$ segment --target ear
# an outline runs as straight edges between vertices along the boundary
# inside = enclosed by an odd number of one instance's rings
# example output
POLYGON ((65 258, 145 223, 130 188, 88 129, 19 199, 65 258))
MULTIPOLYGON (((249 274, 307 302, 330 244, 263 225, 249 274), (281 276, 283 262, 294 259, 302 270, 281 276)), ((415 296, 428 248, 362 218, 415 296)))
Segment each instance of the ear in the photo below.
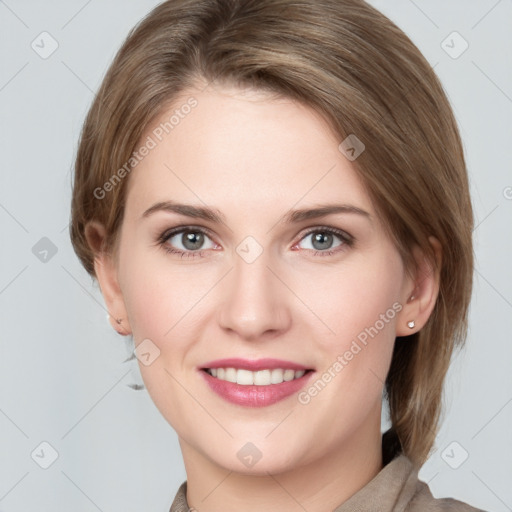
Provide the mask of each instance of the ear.
POLYGON ((94 266, 95 272, 109 315, 109 320, 113 328, 121 335, 130 335, 131 331, 123 296, 119 285, 117 273, 117 267, 112 255, 105 251, 104 244, 106 233, 104 226, 96 221, 90 221, 85 227, 84 231, 87 242, 89 246, 94 253, 94 266))
POLYGON ((412 251, 416 266, 413 275, 405 280, 402 297, 402 301, 403 307, 397 318, 396 336, 407 336, 418 332, 427 322, 434 308, 438 296, 440 280, 440 271, 442 260, 442 248, 440 243, 436 238, 431 236, 429 241, 433 248, 435 256, 435 261, 432 261, 426 257, 424 251, 417 246, 412 251))

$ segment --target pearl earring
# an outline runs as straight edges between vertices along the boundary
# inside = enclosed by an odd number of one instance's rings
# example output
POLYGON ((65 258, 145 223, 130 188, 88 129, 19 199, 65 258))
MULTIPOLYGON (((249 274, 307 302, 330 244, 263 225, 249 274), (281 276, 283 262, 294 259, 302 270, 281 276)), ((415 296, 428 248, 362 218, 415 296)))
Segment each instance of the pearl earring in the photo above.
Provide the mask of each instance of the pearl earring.
POLYGON ((415 326, 415 322, 413 319, 411 322, 410 320, 407 324, 407 326, 411 329, 413 329, 415 326))

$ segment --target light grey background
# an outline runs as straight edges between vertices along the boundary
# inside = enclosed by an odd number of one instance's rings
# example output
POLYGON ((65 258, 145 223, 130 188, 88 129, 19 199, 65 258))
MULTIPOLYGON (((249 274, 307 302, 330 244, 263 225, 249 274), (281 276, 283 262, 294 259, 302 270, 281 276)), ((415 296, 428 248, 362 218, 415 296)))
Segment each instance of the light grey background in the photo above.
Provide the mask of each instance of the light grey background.
MULTIPOLYGON (((133 391, 127 384, 141 381, 136 364, 123 363, 132 348, 108 326, 102 295, 76 260, 68 237, 71 173, 81 123, 110 61, 131 27, 158 2, 147 0, 81 0, 46 2, 23 0, 0 0, 0 215, 1 237, 0 266, 0 378, 0 511, 167 511, 180 483, 186 478, 176 435, 152 403, 146 391, 133 391), (52 462, 52 448, 40 444, 47 441, 59 456, 46 470, 40 466, 52 462), (52 38, 59 46, 47 59, 39 55, 51 50, 52 38), (58 252, 42 252, 48 245, 47 236, 58 252)), ((447 411, 434 453, 419 473, 437 497, 452 496, 483 509, 498 512, 512 510, 512 343, 512 269, 511 221, 512 217, 512 68, 512 1, 376 0, 369 2, 385 13, 411 37, 438 73, 452 103, 464 142, 477 221, 475 235, 477 266, 468 348, 455 359, 446 384, 447 411), (464 39, 470 47, 457 58, 453 58, 463 47, 464 39)))

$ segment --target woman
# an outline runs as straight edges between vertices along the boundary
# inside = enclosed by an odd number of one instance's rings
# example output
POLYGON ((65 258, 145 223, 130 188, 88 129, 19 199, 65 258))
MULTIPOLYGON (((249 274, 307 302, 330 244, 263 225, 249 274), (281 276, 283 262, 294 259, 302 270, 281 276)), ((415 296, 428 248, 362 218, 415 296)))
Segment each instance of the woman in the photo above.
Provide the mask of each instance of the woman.
POLYGON ((133 338, 144 384, 159 410, 178 434, 187 476, 171 507, 171 512, 231 510, 446 510, 477 510, 454 499, 435 499, 416 473, 431 452, 439 419, 443 382, 454 348, 464 342, 472 281, 472 211, 462 145, 450 106, 434 71, 406 35, 375 9, 360 0, 257 0, 170 0, 158 6, 130 34, 110 68, 85 121, 77 156, 73 194, 71 237, 76 252, 87 271, 98 280, 115 330, 133 338), (387 401, 392 428, 382 436, 380 430, 383 394, 387 401))

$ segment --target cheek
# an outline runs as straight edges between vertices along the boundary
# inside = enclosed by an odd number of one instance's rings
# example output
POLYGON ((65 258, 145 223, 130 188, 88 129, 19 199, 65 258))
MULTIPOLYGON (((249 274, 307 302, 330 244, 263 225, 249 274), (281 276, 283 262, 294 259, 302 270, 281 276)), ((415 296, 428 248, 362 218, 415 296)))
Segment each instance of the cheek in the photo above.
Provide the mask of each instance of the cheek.
POLYGON ((212 301, 214 294, 209 292, 218 280, 218 275, 213 269, 200 271, 199 266, 171 263, 162 249, 154 248, 126 253, 120 266, 124 300, 134 339, 136 344, 145 339, 150 339, 159 349, 163 357, 158 360, 159 364, 166 364, 177 370, 182 364, 187 352, 199 337, 198 328, 211 311, 216 311, 212 301))
POLYGON ((398 262, 382 262, 383 264, 370 264, 352 265, 334 273, 320 275, 314 280, 315 286, 310 286, 314 283, 309 279, 304 289, 304 293, 309 290, 308 295, 312 309, 333 332, 323 338, 325 343, 345 343, 370 330, 375 335, 374 327, 380 332, 394 331, 396 315, 401 308, 399 301, 401 282, 400 278, 401 266, 398 262))
POLYGON ((309 288, 309 306, 328 328, 321 326, 323 335, 314 337, 321 352, 321 372, 328 372, 325 378, 337 382, 331 388, 332 393, 336 389, 352 390, 343 400, 357 407, 357 403, 370 402, 379 399, 391 360, 396 332, 396 318, 403 306, 399 303, 403 271, 399 256, 391 252, 372 257, 362 258, 329 275, 319 272, 315 280, 308 279, 304 284, 303 293, 309 288))
MULTIPOLYGON (((124 301, 134 340, 136 346, 148 338, 155 345, 145 345, 150 353, 159 355, 147 366, 140 359, 139 367, 145 386, 152 399, 167 420, 174 426, 181 425, 176 411, 182 411, 189 398, 178 383, 184 381, 183 374, 187 354, 193 343, 190 328, 190 321, 196 309, 194 306, 204 294, 204 288, 197 285, 183 269, 174 269, 166 261, 165 255, 157 255, 152 251, 125 253, 120 266, 124 301)), ((192 416, 199 413, 192 407, 187 413, 192 416)))
MULTIPOLYGON (((179 270, 171 272, 171 265, 165 265, 165 255, 161 249, 155 247, 148 250, 136 250, 137 245, 133 243, 134 250, 130 251, 124 250, 120 263, 120 274, 123 296, 134 338, 136 342, 146 338, 150 339, 159 346, 166 337, 171 335, 173 326, 185 315, 188 303, 194 295, 193 285, 186 287, 182 274, 179 270)), ((126 245, 130 246, 130 240, 126 239, 126 245)))
MULTIPOLYGON (((299 402, 307 406, 311 404, 319 419, 329 417, 334 431, 340 432, 350 428, 356 428, 364 422, 368 415, 380 410, 383 389, 393 352, 396 318, 402 307, 400 303, 401 265, 398 260, 378 259, 378 263, 355 265, 332 274, 329 278, 318 275, 314 293, 309 295, 311 308, 333 332, 323 328, 324 335, 315 336, 319 357, 317 379, 299 395, 299 402)), ((332 434, 333 442, 337 434, 332 434)), ((307 280, 309 285, 314 281, 307 280)))

